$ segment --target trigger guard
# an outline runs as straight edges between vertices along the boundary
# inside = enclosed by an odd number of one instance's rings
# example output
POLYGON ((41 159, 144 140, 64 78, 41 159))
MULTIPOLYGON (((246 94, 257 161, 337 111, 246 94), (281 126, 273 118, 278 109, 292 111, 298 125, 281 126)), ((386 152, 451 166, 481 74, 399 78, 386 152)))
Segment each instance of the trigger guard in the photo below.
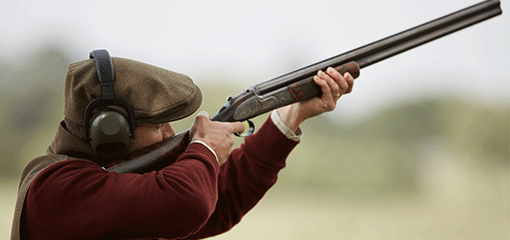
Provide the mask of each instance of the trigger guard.
POLYGON ((249 126, 249 127, 248 131, 244 134, 241 135, 240 133, 234 133, 235 136, 240 137, 246 137, 250 136, 254 133, 255 129, 255 126, 253 122, 249 120, 245 120, 248 122, 249 126))

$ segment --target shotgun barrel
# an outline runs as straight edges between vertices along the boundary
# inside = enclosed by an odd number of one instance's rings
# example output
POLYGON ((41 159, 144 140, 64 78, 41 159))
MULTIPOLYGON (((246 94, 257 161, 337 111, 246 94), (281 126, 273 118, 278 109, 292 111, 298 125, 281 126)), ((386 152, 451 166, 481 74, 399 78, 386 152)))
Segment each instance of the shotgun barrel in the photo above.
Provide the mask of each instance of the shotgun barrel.
MULTIPOLYGON (((252 86, 234 97, 229 97, 227 102, 211 120, 228 122, 239 121, 245 121, 274 109, 321 95, 321 91, 311 78, 320 70, 325 71, 326 67, 342 68, 345 64, 355 62, 361 69, 383 60, 416 47, 498 15, 502 13, 499 0, 488 0, 402 32, 353 50, 322 61, 252 86), (300 88, 291 88, 296 86, 300 88)), ((253 126, 250 121, 250 132, 253 132, 253 126)), ((352 77, 357 77, 357 73, 351 72, 352 77)))
MULTIPOLYGON (((437 19, 356 49, 333 57, 250 87, 234 97, 229 97, 227 102, 211 120, 229 122, 247 120, 272 110, 298 101, 302 101, 316 96, 320 96, 321 92, 318 86, 314 84, 312 77, 320 70, 324 70, 330 67, 334 67, 338 70, 350 72, 355 78, 359 73, 359 69, 363 68, 413 48, 496 16, 502 14, 499 0, 488 0, 437 19)), ((142 173, 160 169, 175 162, 179 155, 183 153, 189 143, 189 129, 176 135, 168 141, 157 145, 153 150, 142 156, 120 160, 109 166, 105 166, 106 170, 120 173, 134 172, 142 173)))
POLYGON ((474 5, 418 26, 361 47, 302 68, 272 79, 258 84, 254 86, 259 94, 264 94, 275 90, 296 82, 296 79, 302 79, 310 77, 314 75, 320 70, 324 70, 328 67, 336 67, 355 60, 361 68, 366 67, 393 56, 460 30, 496 16, 502 14, 499 0, 489 0, 474 5))

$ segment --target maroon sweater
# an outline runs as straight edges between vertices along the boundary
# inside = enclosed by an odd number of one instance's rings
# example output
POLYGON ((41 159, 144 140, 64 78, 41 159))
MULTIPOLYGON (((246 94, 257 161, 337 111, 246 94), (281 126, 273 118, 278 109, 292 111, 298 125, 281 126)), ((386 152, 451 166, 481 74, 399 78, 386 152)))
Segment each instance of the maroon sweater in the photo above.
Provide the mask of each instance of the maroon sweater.
POLYGON ((256 204, 276 181, 278 172, 285 166, 285 159, 297 143, 286 138, 269 118, 255 135, 247 138, 240 148, 233 150, 225 164, 219 166, 213 154, 204 146, 197 143, 191 144, 175 163, 159 171, 143 174, 119 174, 105 171, 91 161, 79 159, 69 160, 56 163, 43 170, 32 182, 25 203, 25 218, 31 239, 91 239, 186 238, 192 239, 213 236, 229 230, 256 204))

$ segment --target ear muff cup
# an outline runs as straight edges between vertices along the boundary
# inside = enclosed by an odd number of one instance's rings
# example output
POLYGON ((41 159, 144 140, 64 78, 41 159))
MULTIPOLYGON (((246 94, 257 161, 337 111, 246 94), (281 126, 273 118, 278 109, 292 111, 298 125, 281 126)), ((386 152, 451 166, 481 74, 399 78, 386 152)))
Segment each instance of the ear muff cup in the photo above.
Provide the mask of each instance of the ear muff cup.
POLYGON ((101 158, 114 159, 122 157, 129 149, 131 140, 129 122, 125 116, 120 112, 109 108, 100 111, 93 116, 90 123, 90 130, 89 135, 92 148, 101 158))
POLYGON ((84 119, 86 135, 87 139, 90 143, 92 148, 99 158, 106 159, 117 159, 123 157, 127 152, 130 146, 131 138, 134 138, 135 125, 134 118, 134 113, 132 108, 126 100, 122 98, 118 98, 114 96, 114 73, 113 62, 107 50, 103 49, 92 51, 89 56, 95 63, 98 79, 101 86, 101 97, 93 100, 86 107, 84 119), (115 106, 124 109, 128 115, 127 118, 123 113, 108 107, 115 106), (91 116, 94 110, 105 108, 97 112, 92 118, 91 116))

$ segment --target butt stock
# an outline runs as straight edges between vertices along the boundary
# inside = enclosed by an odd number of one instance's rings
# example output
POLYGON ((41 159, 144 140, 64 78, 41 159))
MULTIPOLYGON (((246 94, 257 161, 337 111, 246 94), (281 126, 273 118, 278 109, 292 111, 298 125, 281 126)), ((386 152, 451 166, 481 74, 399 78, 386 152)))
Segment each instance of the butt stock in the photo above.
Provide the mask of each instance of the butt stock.
POLYGON ((127 173, 137 173, 141 174, 153 171, 158 171, 167 166, 173 164, 184 151, 190 143, 189 137, 190 129, 177 134, 167 141, 153 145, 143 149, 134 152, 125 158, 104 167, 108 172, 127 173))

